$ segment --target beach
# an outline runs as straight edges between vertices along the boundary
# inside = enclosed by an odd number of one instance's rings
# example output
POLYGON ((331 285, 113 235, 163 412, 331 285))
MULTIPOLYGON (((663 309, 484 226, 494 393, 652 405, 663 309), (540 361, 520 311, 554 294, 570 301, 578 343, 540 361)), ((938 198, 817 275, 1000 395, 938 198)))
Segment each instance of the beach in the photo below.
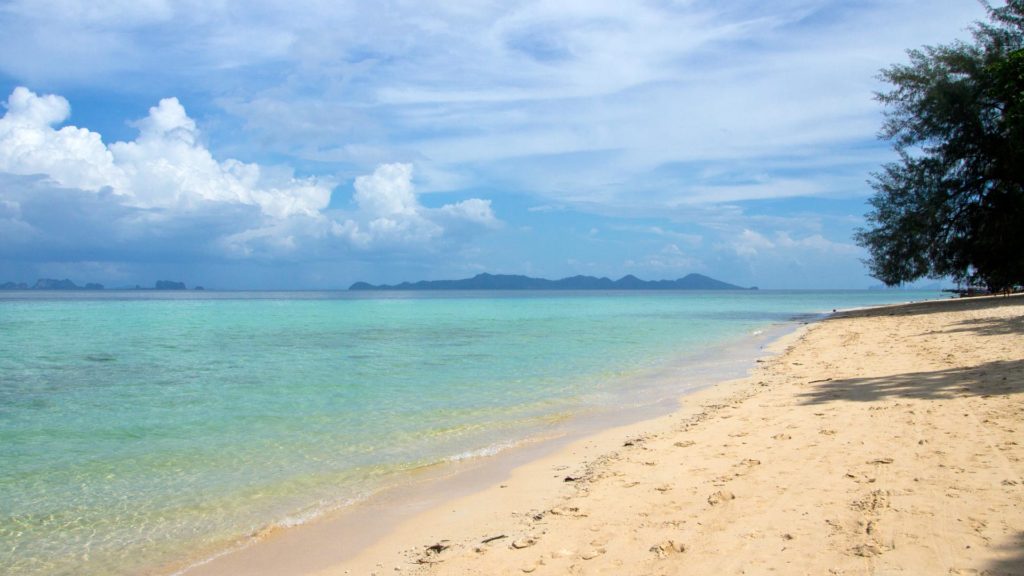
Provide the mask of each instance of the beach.
POLYGON ((745 375, 767 343, 834 308, 847 309, 942 297, 934 291, 760 291, 517 292, 499 291, 431 293, 147 291, 5 292, 0 296, 0 438, 0 560, 0 574, 43 575, 172 574, 276 533, 287 534, 317 552, 292 572, 325 568, 344 558, 324 555, 343 534, 343 556, 366 547, 416 510, 496 484, 515 468, 599 431, 672 413, 686 393, 745 375), (336 517, 360 517, 355 529, 327 529, 322 547, 296 526, 336 517))
MULTIPOLYGON (((679 409, 668 416, 606 430, 561 446, 469 488, 455 478, 427 484, 428 502, 398 513, 385 530, 360 534, 359 506, 340 516, 266 534, 257 544, 188 570, 186 574, 727 574, 1019 574, 1024 572, 1024 349, 1024 298, 1018 296, 929 302, 840 313, 782 338, 745 378, 722 383, 682 398, 679 409)), ((368 527, 381 510, 362 509, 368 527)))

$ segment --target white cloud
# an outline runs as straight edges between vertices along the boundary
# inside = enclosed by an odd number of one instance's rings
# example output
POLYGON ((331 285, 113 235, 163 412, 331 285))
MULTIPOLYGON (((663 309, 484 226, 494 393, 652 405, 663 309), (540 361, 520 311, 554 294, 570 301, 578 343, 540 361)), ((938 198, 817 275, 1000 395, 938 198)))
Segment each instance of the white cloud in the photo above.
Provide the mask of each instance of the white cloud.
POLYGON ((47 95, 39 97, 24 87, 17 87, 12 93, 7 102, 8 112, 5 116, 8 123, 15 126, 46 126, 56 124, 65 120, 70 114, 70 106, 65 98, 55 95, 47 95))
POLYGON ((96 191, 105 186, 124 186, 123 174, 114 165, 113 156, 103 143, 99 134, 72 125, 54 130, 53 126, 66 120, 70 114, 70 106, 67 100, 57 95, 38 96, 24 87, 16 87, 7 100, 7 112, 0 119, 0 171, 22 175, 45 174, 61 185, 96 191))
POLYGON ((703 203, 802 195, 853 194, 877 161, 879 149, 869 146, 878 127, 878 107, 871 97, 878 68, 903 58, 905 48, 963 37, 969 21, 985 16, 976 2, 946 3, 922 11, 917 3, 905 1, 853 3, 836 0, 792 0, 776 2, 649 2, 625 4, 613 0, 456 3, 435 1, 370 3, 316 2, 299 6, 272 0, 237 8, 230 3, 191 0, 101 3, 70 0, 46 3, 12 0, 0 29, 17 49, 0 52, 0 70, 12 77, 54 82, 109 83, 103 72, 119 73, 118 82, 149 82, 155 74, 170 86, 181 82, 219 96, 217 101, 247 135, 277 152, 308 160, 354 164, 353 174, 387 161, 416 161, 420 191, 463 189, 497 180, 503 185, 581 207, 590 199, 601 205, 642 205, 650 215, 662 206, 662 199, 644 204, 648 190, 669 190, 676 203, 703 203), (722 184, 688 175, 652 177, 652 171, 677 163, 712 163, 764 177, 757 185, 722 184), (566 184, 564 158, 571 155, 594 155, 573 168, 571 185, 566 184), (431 174, 472 174, 434 182, 431 174), (779 167, 780 158, 798 164, 795 171, 779 167), (536 161, 547 156, 561 159, 550 164, 536 161), (842 164, 841 183, 834 175, 842 164))
MULTIPOLYGON (((422 247, 460 226, 493 227, 499 225, 488 200, 473 198, 433 209, 422 206, 412 186, 412 164, 382 164, 371 174, 354 179, 356 210, 351 214, 328 210, 333 182, 324 178, 297 178, 287 169, 271 169, 233 159, 219 160, 202 144, 199 129, 176 98, 164 98, 134 125, 139 131, 137 139, 105 145, 100 134, 73 125, 56 128, 70 117, 69 101, 58 95, 38 95, 20 86, 8 97, 6 114, 0 119, 0 173, 43 177, 59 188, 93 193, 98 201, 133 209, 125 213, 123 225, 133 224, 138 234, 161 222, 224 218, 214 227, 223 231, 216 244, 229 256, 247 257, 266 252, 277 254, 293 252, 331 237, 343 238, 359 248, 398 244, 422 247)), ((8 231, 27 224, 24 220, 6 217, 19 206, 0 189, 8 231)))
POLYGON ((491 207, 491 201, 476 198, 472 198, 453 204, 444 205, 437 211, 446 217, 456 220, 461 220, 488 227, 494 227, 500 224, 495 216, 491 207))
MULTIPOLYGON (((509 195, 510 213, 523 202, 529 212, 509 230, 542 229, 573 217, 644 218, 640 228, 657 222, 666 229, 655 246, 637 250, 638 262, 666 242, 701 256, 740 262, 790 252, 863 270, 851 245, 835 243, 859 222, 868 174, 892 155, 876 138, 881 108, 872 98, 879 68, 905 59, 904 49, 966 37, 968 23, 985 15, 978 2, 921 3, 904 0, 857 2, 834 0, 617 2, 608 0, 462 2, 391 0, 381 3, 263 0, 253 3, 148 0, 103 2, 10 0, 0 8, 0 32, 10 49, 0 51, 0 75, 16 82, 105 97, 134 106, 177 93, 185 104, 204 102, 200 127, 174 99, 164 100, 136 124, 139 137, 112 144, 91 130, 67 125, 67 100, 21 92, 0 123, 0 169, 19 174, 45 174, 51 183, 92 191, 100 201, 139 208, 122 216, 167 232, 187 218, 212 224, 221 249, 240 256, 314 250, 323 261, 353 245, 367 262, 380 250, 434 249, 475 230, 500 225, 487 199, 431 201, 430 193, 493 189, 509 195), (328 204, 330 180, 297 178, 252 162, 266 157, 330 175, 343 184, 365 174, 347 210, 328 204), (855 222, 820 230, 782 220, 784 214, 814 222, 816 210, 848 213, 855 222), (375 169, 394 162, 415 166, 415 178, 384 174, 374 183, 375 169), (218 131, 207 144, 198 128, 218 131), (675 224, 695 237, 668 234, 675 224)), ((28 223, 32 211, 0 210, 2 221, 28 223)), ((789 277, 772 258, 765 274, 789 277)), ((89 116, 112 121, 110 113, 89 116)))
POLYGON ((698 234, 684 233, 676 231, 659 226, 644 226, 622 225, 617 225, 612 228, 621 231, 634 232, 654 235, 672 240, 674 245, 681 243, 690 248, 697 248, 701 246, 704 240, 703 236, 698 234))
POLYGON ((816 252, 822 254, 830 254, 848 256, 860 254, 863 251, 855 245, 850 243, 844 243, 831 241, 820 234, 813 234, 800 239, 794 239, 788 233, 780 232, 776 236, 776 244, 781 248, 798 248, 816 252))
POLYGON ((412 183, 412 165, 396 163, 380 165, 373 174, 356 177, 354 184, 355 192, 354 199, 360 210, 372 216, 381 217, 391 217, 415 216, 420 208, 414 193, 412 183))
POLYGON ((831 241, 820 234, 812 234, 795 240, 789 232, 781 231, 776 232, 771 238, 758 232, 745 228, 732 242, 732 250, 738 255, 745 258, 759 258, 769 255, 777 255, 789 253, 815 253, 820 255, 853 256, 861 253, 861 249, 852 244, 831 241))
POLYGON ((733 248, 737 255, 750 258, 758 256, 760 252, 774 248, 775 244, 765 236, 757 232, 745 228, 736 239, 733 244, 733 248))
POLYGON ((412 244, 426 242, 442 235, 446 229, 446 225, 464 223, 487 227, 497 227, 499 223, 492 210, 489 200, 474 198, 432 209, 424 207, 419 201, 412 182, 413 168, 411 164, 392 163, 378 166, 372 174, 356 177, 354 184, 355 193, 353 199, 357 207, 353 217, 335 225, 332 230, 335 235, 346 237, 359 246, 366 247, 382 243, 412 244))
POLYGON ((173 11, 167 0, 108 0, 104 2, 80 2, 72 0, 62 0, 40 3, 29 0, 12 0, 5 9, 9 12, 30 20, 42 20, 86 23, 93 26, 104 28, 117 28, 135 25, 145 25, 167 20, 172 16, 173 11))
POLYGON ((229 159, 219 163, 199 141, 199 130, 176 98, 168 98, 151 108, 147 117, 135 123, 140 132, 137 140, 104 145, 100 134, 74 126, 54 127, 70 117, 70 105, 63 97, 52 95, 40 96, 23 87, 17 87, 8 98, 6 114, 0 120, 0 171, 21 175, 44 174, 61 186, 93 191, 108 188, 123 198, 124 203, 133 207, 191 210, 205 203, 233 203, 257 206, 268 217, 283 218, 293 215, 315 216, 329 203, 331 191, 330 182, 311 178, 263 178, 260 166, 229 159))
POLYGON ((704 268, 703 262, 698 258, 680 249, 678 245, 671 243, 665 245, 656 253, 650 254, 643 258, 638 260, 631 259, 624 262, 625 267, 642 274, 646 273, 653 275, 652 278, 659 278, 664 274, 679 274, 691 272, 704 268))

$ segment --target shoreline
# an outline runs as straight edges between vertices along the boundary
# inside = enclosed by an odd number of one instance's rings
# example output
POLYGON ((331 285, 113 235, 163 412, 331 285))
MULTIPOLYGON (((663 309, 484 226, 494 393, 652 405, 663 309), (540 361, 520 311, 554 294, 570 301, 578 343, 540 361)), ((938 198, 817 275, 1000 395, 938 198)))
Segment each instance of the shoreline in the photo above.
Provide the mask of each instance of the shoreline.
MULTIPOLYGON (((667 415, 604 430, 559 444, 515 462, 503 456, 474 462, 506 460, 509 469, 452 494, 426 493, 428 501, 404 514, 392 528, 359 544, 360 552, 341 561, 330 557, 351 533, 327 530, 321 522, 274 532, 255 545, 189 570, 183 574, 456 574, 595 573, 624 569, 634 573, 675 573, 683 566, 713 570, 754 564, 811 573, 866 573, 887 563, 922 574, 995 567, 988 573, 1001 574, 1024 566, 1018 538, 1024 535, 1023 449, 1005 439, 992 451, 1001 466, 985 465, 1001 478, 970 491, 962 481, 918 495, 914 482, 946 482, 943 473, 964 474, 962 463, 941 463, 894 476, 891 471, 918 460, 959 458, 965 440, 950 436, 903 445, 905 421, 886 420, 899 442, 890 446, 878 430, 856 426, 901 409, 910 421, 939 410, 959 412, 961 403, 987 403, 982 429, 1015 437, 1004 416, 1011 413, 1019 425, 1022 387, 1018 368, 1024 365, 1024 297, 937 301, 839 312, 773 342, 773 358, 759 362, 747 377, 722 382, 683 397, 678 409, 667 415), (952 362, 952 375, 941 381, 940 396, 923 387, 889 389, 879 382, 904 375, 845 377, 839 372, 876 370, 867 360, 898 370, 911 354, 917 364, 952 362), (951 505, 934 490, 958 495, 953 505, 967 505, 965 515, 944 533, 922 526, 951 505), (861 399, 847 391, 867 382, 888 392, 861 399), (981 538, 958 553, 938 552, 961 542, 972 533, 981 538), (1005 395, 956 393, 958 384, 996 392, 1006 387, 1005 395), (909 347, 893 337, 900 331, 923 330, 909 347), (837 452, 822 445, 856 435, 837 452), (765 532, 783 524, 791 529, 765 541, 765 532), (775 473, 750 493, 748 484, 766 473, 775 473), (793 479, 800 485, 824 485, 791 494, 793 479), (799 450, 788 446, 810 424, 799 450), (666 477, 662 470, 670 465, 687 467, 666 477), (671 519, 652 520, 665 512, 667 499, 671 519), (922 558, 920 549, 932 552, 939 560, 922 558), (672 536, 638 538, 650 531, 672 536), (698 449, 713 439, 719 448, 698 449), (820 509, 800 506, 808 498, 820 509), (691 520, 709 514, 715 522, 691 520), (820 426, 826 415, 833 427, 820 426), (785 502, 793 510, 775 510, 785 502), (893 522, 887 516, 909 516, 893 522)), ((367 517, 376 517, 388 508, 366 506, 367 517)), ((942 431, 944 420, 927 424, 942 431)), ((920 422, 910 427, 920 437, 920 422)))
POLYGON ((283 559, 285 574, 311 574, 340 562, 350 561, 414 516, 446 502, 458 500, 499 484, 517 469, 547 458, 595 436, 670 416, 680 410, 679 401, 738 378, 752 370, 762 358, 777 354, 776 345, 812 323, 827 317, 829 313, 800 314, 787 321, 771 323, 737 340, 716 344, 701 352, 687 354, 633 376, 643 391, 658 394, 658 398, 633 405, 626 398, 636 396, 638 391, 622 391, 618 407, 601 406, 575 413, 547 429, 536 429, 528 436, 491 452, 492 446, 467 457, 453 457, 402 473, 403 477, 350 504, 319 513, 296 524, 287 523, 267 526, 229 548, 203 559, 160 569, 155 574, 171 576, 198 576, 222 574, 278 574, 283 559), (346 535, 344 550, 339 550, 336 543, 339 535, 346 535))
MULTIPOLYGON (((676 406, 682 387, 695 385, 671 369, 674 362, 689 368, 704 361, 713 382, 724 378, 715 344, 745 339, 773 325, 813 319, 828 310, 935 297, 934 292, 822 291, 800 290, 726 295, 665 293, 512 298, 496 293, 477 298, 312 301, 300 295, 196 303, 172 300, 94 302, 89 299, 0 303, 10 317, 11 337, 4 342, 14 401, 7 430, 16 443, 3 459, 10 520, 0 539, 12 551, 0 563, 16 573, 165 574, 268 535, 345 507, 437 463, 500 451, 519 439, 552 433, 580 413, 598 429, 618 424, 594 413, 658 403, 623 420, 643 419, 676 406), (69 520, 49 519, 55 509, 69 520)), ((742 375, 757 353, 745 356, 742 375)))
POLYGON ((448 459, 405 472, 403 478, 347 505, 322 512, 297 524, 267 526, 232 547, 200 560, 159 570, 156 574, 171 576, 200 576, 224 573, 275 574, 280 566, 274 562, 272 570, 262 571, 267 558, 291 557, 284 563, 297 568, 296 574, 312 573, 310 565, 324 566, 351 560, 416 514, 445 501, 454 501, 498 484, 520 467, 529 465, 594 437, 641 425, 674 415, 681 409, 680 401, 741 378, 766 358, 780 354, 782 344, 809 325, 827 319, 833 312, 797 314, 785 322, 772 322, 738 340, 715 345, 699 354, 688 354, 643 373, 639 379, 647 383, 642 389, 665 395, 652 402, 575 413, 549 430, 534 430, 532 435, 503 447, 498 452, 448 459), (322 554, 315 548, 338 548, 333 544, 339 534, 357 534, 353 539, 346 539, 345 550, 322 554), (688 383, 684 386, 673 385, 671 393, 667 383, 682 380, 688 383))

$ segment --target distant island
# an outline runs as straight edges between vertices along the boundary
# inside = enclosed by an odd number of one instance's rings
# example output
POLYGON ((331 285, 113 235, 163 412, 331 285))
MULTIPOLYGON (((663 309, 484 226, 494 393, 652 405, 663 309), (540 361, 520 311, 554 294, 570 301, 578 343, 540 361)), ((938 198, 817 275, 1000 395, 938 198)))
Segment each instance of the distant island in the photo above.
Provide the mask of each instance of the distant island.
POLYGON ((10 281, 0 284, 0 290, 104 290, 104 285, 96 283, 87 283, 83 286, 79 286, 69 279, 57 280, 59 279, 41 278, 32 285, 22 282, 12 282, 10 281))
MULTIPOLYGON (((66 278, 61 280, 46 278, 39 279, 32 285, 22 282, 8 281, 0 284, 0 290, 62 290, 66 291, 75 290, 105 290, 104 285, 96 283, 87 283, 83 286, 79 286, 73 281, 66 278)), ((125 290, 186 290, 186 286, 183 282, 164 280, 158 280, 152 288, 138 286, 121 288, 125 290)), ((194 290, 203 290, 202 286, 196 286, 194 290)))
POLYGON ((439 290, 756 290, 757 287, 746 288, 724 282, 699 274, 692 273, 682 278, 671 280, 646 281, 629 274, 617 280, 578 275, 558 280, 551 280, 520 275, 496 275, 484 273, 468 279, 408 282, 392 285, 372 285, 365 282, 356 282, 349 287, 349 291, 366 291, 403 290, 416 291, 439 290))

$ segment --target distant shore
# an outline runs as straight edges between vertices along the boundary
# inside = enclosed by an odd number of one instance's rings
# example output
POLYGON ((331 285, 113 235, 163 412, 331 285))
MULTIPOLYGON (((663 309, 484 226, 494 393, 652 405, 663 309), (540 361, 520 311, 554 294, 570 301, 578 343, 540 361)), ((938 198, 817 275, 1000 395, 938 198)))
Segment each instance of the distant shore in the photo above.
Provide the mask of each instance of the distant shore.
POLYGON ((460 486, 455 478, 445 494, 426 493, 416 509, 395 511, 382 508, 351 512, 356 523, 332 520, 268 534, 256 545, 189 570, 185 574, 666 574, 763 572, 856 574, 888 571, 925 574, 1017 574, 1024 570, 1024 456, 1019 433, 1024 398, 1024 296, 930 302, 841 313, 775 343, 779 355, 763 359, 748 377, 720 384, 684 398, 678 411, 667 417, 605 431, 519 462, 515 469, 475 486, 460 486), (358 514, 391 514, 400 519, 384 534, 359 535, 358 514))
MULTIPOLYGON (((184 282, 169 280, 157 280, 152 288, 139 285, 110 288, 106 288, 103 284, 91 282, 79 285, 73 280, 66 278, 62 279, 40 278, 34 284, 30 284, 22 282, 8 281, 0 283, 0 291, 128 291, 145 290, 168 291, 183 291, 188 289, 184 282)), ((195 286, 193 290, 203 291, 203 286, 195 286)))
POLYGON ((349 291, 428 291, 451 290, 558 290, 566 291, 583 290, 757 290, 757 287, 746 288, 718 280, 704 275, 693 273, 679 279, 647 281, 632 275, 627 275, 616 280, 610 278, 579 275, 555 280, 517 275, 511 275, 482 273, 470 278, 455 280, 443 280, 408 282, 392 285, 372 285, 365 282, 356 282, 349 287, 349 291))

